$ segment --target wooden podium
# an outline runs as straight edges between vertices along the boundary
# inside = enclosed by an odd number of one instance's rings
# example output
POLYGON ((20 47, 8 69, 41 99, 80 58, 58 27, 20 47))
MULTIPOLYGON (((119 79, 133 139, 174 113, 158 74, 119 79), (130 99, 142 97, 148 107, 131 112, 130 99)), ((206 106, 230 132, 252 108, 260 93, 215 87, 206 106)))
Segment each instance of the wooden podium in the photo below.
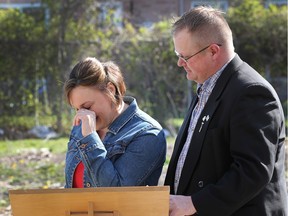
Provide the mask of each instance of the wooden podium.
POLYGON ((117 187, 95 188, 88 188, 78 189, 74 188, 66 189, 40 189, 18 190, 10 190, 9 195, 13 216, 169 216, 169 186, 144 186, 142 187, 117 187))

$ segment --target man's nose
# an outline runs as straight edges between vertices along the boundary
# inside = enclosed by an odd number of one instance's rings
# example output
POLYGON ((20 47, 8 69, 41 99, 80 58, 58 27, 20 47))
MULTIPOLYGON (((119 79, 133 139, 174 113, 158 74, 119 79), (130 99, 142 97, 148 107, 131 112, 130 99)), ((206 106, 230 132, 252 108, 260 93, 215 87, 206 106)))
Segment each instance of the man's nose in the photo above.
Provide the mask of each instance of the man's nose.
POLYGON ((179 58, 178 57, 177 66, 182 67, 187 63, 183 60, 184 59, 179 58))

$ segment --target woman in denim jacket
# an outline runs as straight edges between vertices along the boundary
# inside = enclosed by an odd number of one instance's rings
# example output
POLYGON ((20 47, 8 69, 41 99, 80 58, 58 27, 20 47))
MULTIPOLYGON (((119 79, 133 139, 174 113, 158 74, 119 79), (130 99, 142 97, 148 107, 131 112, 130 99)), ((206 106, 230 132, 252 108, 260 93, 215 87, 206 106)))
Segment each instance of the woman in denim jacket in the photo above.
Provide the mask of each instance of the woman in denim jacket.
POLYGON ((94 58, 87 58, 75 65, 65 83, 64 87, 67 100, 70 105, 77 110, 73 123, 73 128, 70 135, 66 157, 66 166, 65 170, 66 184, 65 188, 78 187, 94 187, 127 186, 157 185, 165 161, 166 149, 166 142, 163 130, 158 122, 138 108, 136 100, 131 97, 124 96, 126 89, 122 74, 118 66, 111 62, 102 63, 94 58))

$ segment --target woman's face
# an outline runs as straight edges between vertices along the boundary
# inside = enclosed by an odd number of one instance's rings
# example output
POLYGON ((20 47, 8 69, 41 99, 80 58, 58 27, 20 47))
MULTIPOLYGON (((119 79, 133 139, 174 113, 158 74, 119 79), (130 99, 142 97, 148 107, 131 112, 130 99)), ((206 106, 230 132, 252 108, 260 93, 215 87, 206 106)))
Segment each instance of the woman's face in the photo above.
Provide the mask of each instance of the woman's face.
POLYGON ((114 105, 109 97, 98 89, 94 87, 88 86, 77 86, 70 92, 69 97, 70 103, 75 110, 85 109, 91 111, 95 113, 96 121, 96 130, 102 130, 108 128, 108 126, 112 123, 115 118, 116 114, 116 106, 114 105))

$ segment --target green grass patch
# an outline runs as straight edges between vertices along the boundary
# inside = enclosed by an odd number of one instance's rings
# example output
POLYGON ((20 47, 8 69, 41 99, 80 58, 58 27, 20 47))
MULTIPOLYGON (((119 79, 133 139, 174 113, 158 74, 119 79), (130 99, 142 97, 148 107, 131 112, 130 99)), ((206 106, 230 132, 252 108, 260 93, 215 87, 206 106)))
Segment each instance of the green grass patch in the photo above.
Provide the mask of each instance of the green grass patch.
POLYGON ((65 170, 65 153, 67 149, 68 138, 61 138, 57 139, 46 140, 36 139, 28 139, 12 141, 8 140, 0 141, 0 216, 1 214, 1 210, 5 209, 9 204, 9 199, 8 195, 10 189, 32 189, 60 188, 64 187, 65 181, 64 168, 65 170))
POLYGON ((21 151, 25 150, 34 149, 39 150, 43 148, 47 148, 50 152, 55 154, 60 153, 65 153, 67 149, 68 138, 61 138, 57 139, 46 140, 36 139, 28 139, 11 141, 11 140, 0 141, 0 157, 10 155, 10 156, 15 155, 21 153, 21 151))

